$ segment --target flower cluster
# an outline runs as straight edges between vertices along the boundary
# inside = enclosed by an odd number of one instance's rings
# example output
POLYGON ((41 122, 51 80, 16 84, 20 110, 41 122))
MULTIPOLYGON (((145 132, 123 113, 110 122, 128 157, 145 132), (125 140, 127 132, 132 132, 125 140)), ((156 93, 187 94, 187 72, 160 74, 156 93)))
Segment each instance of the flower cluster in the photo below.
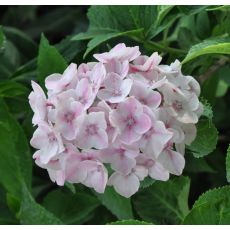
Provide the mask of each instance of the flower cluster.
POLYGON ((169 66, 160 64, 162 58, 155 52, 149 57, 140 54, 139 47, 127 47, 123 44, 119 44, 108 52, 94 55, 98 62, 84 63, 80 65, 70 64, 63 74, 52 74, 46 78, 45 85, 47 92, 47 97, 38 83, 32 82, 33 90, 29 96, 29 102, 34 113, 32 122, 37 128, 31 140, 31 145, 37 150, 33 156, 37 165, 47 170, 52 181, 64 186, 65 181, 72 183, 81 183, 94 189, 99 193, 103 193, 106 185, 113 186, 118 193, 128 198, 138 191, 141 181, 148 176, 156 180, 167 181, 170 174, 180 175, 185 165, 184 153, 185 145, 189 145, 196 137, 196 124, 202 112, 202 105, 199 101, 200 87, 197 81, 192 76, 184 76, 181 71, 181 63, 177 60, 169 66))

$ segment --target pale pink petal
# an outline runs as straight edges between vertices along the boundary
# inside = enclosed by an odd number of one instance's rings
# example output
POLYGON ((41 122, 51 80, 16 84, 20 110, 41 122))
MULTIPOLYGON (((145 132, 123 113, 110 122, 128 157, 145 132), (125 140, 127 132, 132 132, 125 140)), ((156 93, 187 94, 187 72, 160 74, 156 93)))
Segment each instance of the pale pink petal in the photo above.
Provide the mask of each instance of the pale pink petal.
POLYGON ((57 170, 47 169, 49 176, 51 180, 52 181, 57 183, 57 185, 62 186, 64 185, 65 181, 65 175, 64 171, 60 170, 57 170))
POLYGON ((134 129, 137 133, 142 134, 146 132, 150 129, 151 125, 151 120, 148 115, 144 114, 140 115, 142 116, 139 116, 136 124, 134 128, 134 129))
POLYGON ((58 146, 56 142, 50 142, 52 143, 47 143, 46 146, 43 147, 40 151, 40 161, 45 164, 47 164, 50 160, 53 157, 57 154, 58 150, 58 146))
POLYGON ((128 145, 132 144, 134 142, 138 141, 141 137, 141 135, 135 132, 133 131, 135 130, 129 129, 125 129, 125 131, 124 129, 120 135, 120 140, 124 143, 128 145))
POLYGON ((138 191, 140 184, 138 177, 134 174, 133 173, 126 176, 124 176, 121 174, 117 173, 113 173, 109 179, 108 185, 113 185, 116 191, 121 195, 127 198, 131 197, 134 194, 138 191))
POLYGON ((159 92, 155 91, 151 91, 151 94, 150 92, 147 99, 147 103, 146 105, 154 109, 158 108, 160 106, 161 102, 161 94, 159 92))
POLYGON ((156 180, 167 181, 169 178, 169 173, 161 164, 156 161, 155 160, 153 166, 149 168, 149 176, 154 179, 156 180))
POLYGON ((181 175, 185 165, 185 160, 183 156, 179 153, 175 151, 166 149, 160 154, 158 158, 159 162, 163 165, 163 167, 171 173, 175 175, 181 175))
POLYGON ((183 155, 185 154, 185 144, 183 143, 179 143, 181 144, 176 143, 175 145, 176 151, 183 155))
POLYGON ((118 74, 114 73, 109 73, 106 75, 106 79, 104 81, 104 86, 108 89, 120 89, 122 81, 122 79, 118 74))
POLYGON ((52 90, 56 88, 62 76, 61 74, 55 73, 56 74, 52 74, 48 76, 45 80, 45 85, 48 90, 52 90))
POLYGON ((94 188, 96 192, 101 193, 103 193, 105 189, 107 182, 108 178, 108 174, 106 168, 100 162, 92 160, 86 160, 82 162, 81 163, 81 169, 87 171, 87 176, 83 182, 82 183, 87 186, 90 187, 94 188))
POLYGON ((146 167, 139 165, 137 165, 133 170, 134 174, 138 177, 140 181, 144 180, 144 178, 148 176, 148 169, 146 167))
POLYGON ((124 155, 117 153, 117 156, 114 156, 112 161, 111 162, 111 168, 116 171, 124 175, 126 175, 130 173, 132 169, 136 164, 136 163, 135 159, 133 159, 129 158, 124 155))
POLYGON ((98 134, 91 137, 90 136, 91 140, 91 147, 93 147, 97 149, 102 149, 108 147, 108 136, 106 132, 106 130, 105 132, 102 128, 101 130, 98 130, 98 134))
POLYGON ((184 124, 182 127, 183 130, 185 134, 185 144, 189 145, 195 140, 197 132, 196 126, 193 124, 184 124))

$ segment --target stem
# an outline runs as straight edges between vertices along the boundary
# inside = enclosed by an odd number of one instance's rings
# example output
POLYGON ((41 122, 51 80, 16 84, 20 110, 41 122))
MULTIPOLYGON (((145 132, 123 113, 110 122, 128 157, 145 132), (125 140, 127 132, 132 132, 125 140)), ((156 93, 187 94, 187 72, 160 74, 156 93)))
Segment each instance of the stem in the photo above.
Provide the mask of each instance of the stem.
POLYGON ((198 77, 199 80, 202 84, 205 81, 215 73, 213 72, 215 72, 221 67, 225 65, 227 61, 228 63, 229 59, 230 58, 223 56, 217 61, 217 63, 213 65, 203 74, 198 77))
POLYGON ((156 49, 160 51, 166 52, 170 52, 176 54, 186 54, 186 51, 174 48, 168 47, 166 47, 162 45, 159 43, 151 41, 148 41, 144 43, 146 43, 146 44, 154 49, 156 49))

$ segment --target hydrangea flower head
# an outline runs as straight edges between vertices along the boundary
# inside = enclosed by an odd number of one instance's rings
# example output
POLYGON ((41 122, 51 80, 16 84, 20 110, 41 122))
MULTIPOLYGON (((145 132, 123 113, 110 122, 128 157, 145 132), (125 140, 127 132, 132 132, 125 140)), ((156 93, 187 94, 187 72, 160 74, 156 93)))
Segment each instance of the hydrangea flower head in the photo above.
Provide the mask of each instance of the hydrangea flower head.
POLYGON ((147 177, 157 180, 165 181, 169 179, 171 174, 178 176, 182 174, 185 164, 184 154, 186 145, 190 145, 196 137, 196 124, 202 112, 202 105, 199 101, 200 87, 198 82, 191 76, 184 76, 181 71, 181 63, 177 60, 169 65, 161 65, 162 57, 155 52, 149 57, 141 54, 138 46, 128 47, 123 43, 117 45, 108 52, 94 55, 97 62, 83 63, 78 66, 72 62, 62 74, 56 73, 46 77, 45 83, 47 96, 36 82, 32 82, 33 90, 29 96, 29 102, 34 114, 32 123, 37 126, 30 143, 37 150, 33 156, 37 165, 47 170, 51 180, 61 186, 66 182, 73 183, 81 183, 99 193, 103 193, 107 186, 113 186, 116 192, 127 198, 136 193, 139 189, 141 182, 147 177))

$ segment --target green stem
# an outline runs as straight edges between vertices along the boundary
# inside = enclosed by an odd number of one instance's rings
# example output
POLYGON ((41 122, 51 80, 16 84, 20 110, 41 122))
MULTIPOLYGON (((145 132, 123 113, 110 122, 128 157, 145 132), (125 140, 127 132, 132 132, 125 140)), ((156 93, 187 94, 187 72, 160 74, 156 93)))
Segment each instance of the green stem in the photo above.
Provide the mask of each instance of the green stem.
POLYGON ((181 56, 181 54, 185 55, 186 53, 186 51, 174 48, 173 48, 166 46, 163 45, 159 43, 155 42, 148 40, 150 41, 144 41, 135 36, 131 36, 129 37, 136 41, 140 43, 142 43, 146 45, 152 49, 156 51, 163 52, 168 52, 176 54, 180 54, 181 56))
POLYGON ((146 41, 145 43, 150 47, 157 50, 165 52, 168 52, 176 54, 186 54, 186 51, 178 49, 165 46, 164 46, 159 43, 158 43, 151 41, 146 41))

